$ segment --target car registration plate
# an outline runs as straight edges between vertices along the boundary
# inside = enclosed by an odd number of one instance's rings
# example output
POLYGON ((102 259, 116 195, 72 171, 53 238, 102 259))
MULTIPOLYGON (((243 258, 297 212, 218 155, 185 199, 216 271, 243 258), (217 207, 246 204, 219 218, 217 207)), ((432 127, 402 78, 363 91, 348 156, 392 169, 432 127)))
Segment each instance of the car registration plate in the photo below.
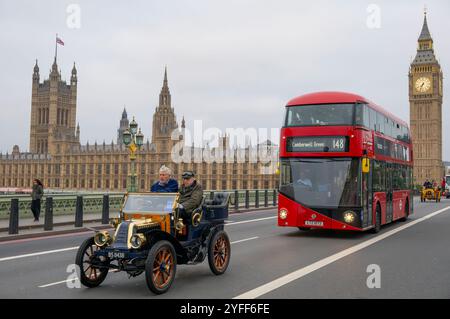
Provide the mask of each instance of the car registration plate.
POLYGON ((108 252, 108 258, 116 258, 120 259, 121 258, 125 258, 125 254, 124 252, 116 251, 112 251, 108 252))
POLYGON ((305 225, 310 226, 314 226, 323 227, 324 223, 323 225, 323 221, 305 221, 305 225))

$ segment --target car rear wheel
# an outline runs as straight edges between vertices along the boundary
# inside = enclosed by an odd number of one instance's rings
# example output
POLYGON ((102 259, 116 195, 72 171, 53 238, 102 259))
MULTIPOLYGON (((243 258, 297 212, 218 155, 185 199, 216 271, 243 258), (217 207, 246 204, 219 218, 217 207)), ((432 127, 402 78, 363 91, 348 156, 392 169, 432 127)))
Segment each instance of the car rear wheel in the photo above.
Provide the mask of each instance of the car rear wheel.
POLYGON ((226 231, 220 230, 213 235, 209 243, 208 252, 208 260, 209 266, 212 272, 216 275, 220 275, 224 273, 227 269, 229 264, 231 253, 231 247, 230 242, 226 231))
POLYGON ((109 258, 102 256, 96 257, 95 252, 101 249, 95 244, 93 236, 85 240, 79 248, 77 253, 75 262, 78 266, 80 270, 80 281, 83 285, 87 287, 92 288, 99 286, 105 279, 108 273, 109 269, 109 258), (102 267, 97 267, 92 264, 101 264, 102 267))
POLYGON ((149 289, 156 294, 162 294, 168 291, 172 284, 176 273, 176 253, 172 244, 168 241, 163 240, 158 242, 151 248, 145 264, 145 268, 146 282, 149 289))

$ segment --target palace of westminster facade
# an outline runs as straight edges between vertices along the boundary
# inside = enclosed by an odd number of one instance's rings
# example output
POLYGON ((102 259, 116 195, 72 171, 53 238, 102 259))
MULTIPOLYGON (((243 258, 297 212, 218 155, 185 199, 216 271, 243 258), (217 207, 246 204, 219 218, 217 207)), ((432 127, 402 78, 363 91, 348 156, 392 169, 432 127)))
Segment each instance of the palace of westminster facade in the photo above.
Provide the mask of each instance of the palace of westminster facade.
MULTIPOLYGON (((39 178, 47 188, 58 190, 126 191, 131 167, 129 150, 122 142, 122 135, 129 125, 126 109, 123 111, 116 143, 87 145, 80 145, 80 129, 76 122, 77 98, 77 70, 74 63, 69 84, 62 80, 55 57, 49 77, 41 83, 37 60, 32 77, 32 93, 30 135, 30 152, 21 153, 17 145, 13 147, 12 154, 0 154, 0 187, 31 188, 33 179, 39 178)), ((137 154, 136 165, 137 187, 139 191, 148 191, 152 183, 158 179, 160 166, 165 165, 173 170, 173 177, 180 180, 183 170, 193 170, 204 189, 216 190, 229 189, 270 189, 277 186, 276 163, 278 148, 269 142, 239 150, 246 154, 245 161, 224 159, 215 161, 186 161, 174 163, 172 159, 172 147, 178 142, 172 139, 173 134, 179 132, 179 139, 183 139, 185 124, 184 117, 180 128, 176 121, 174 109, 171 105, 171 95, 169 90, 166 69, 158 105, 153 116, 152 141, 146 141, 137 154), (249 161, 250 152, 256 148, 265 147, 267 153, 276 160, 268 164, 260 161, 249 161)), ((228 136, 219 137, 219 143, 223 148, 222 154, 238 153, 238 148, 231 149, 228 136)), ((195 152, 200 149, 192 146, 184 146, 182 152, 195 152)), ((214 153, 214 147, 210 151, 214 153)))

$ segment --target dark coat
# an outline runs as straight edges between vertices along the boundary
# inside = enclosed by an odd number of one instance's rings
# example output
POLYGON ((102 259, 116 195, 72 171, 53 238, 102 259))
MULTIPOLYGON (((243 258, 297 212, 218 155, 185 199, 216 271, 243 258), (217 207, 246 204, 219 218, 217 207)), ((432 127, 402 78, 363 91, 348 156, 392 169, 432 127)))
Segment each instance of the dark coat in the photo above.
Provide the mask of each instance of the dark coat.
POLYGON ((32 192, 31 194, 32 200, 41 199, 43 195, 43 187, 40 185, 37 184, 32 186, 32 192))
POLYGON ((160 185, 159 181, 155 182, 151 187, 151 192, 171 193, 175 193, 178 192, 179 187, 178 186, 178 182, 174 179, 169 179, 167 184, 165 185, 160 185))
POLYGON ((203 197, 203 190, 201 185, 196 181, 192 184, 192 185, 187 187, 181 186, 179 199, 179 203, 182 204, 187 213, 190 213, 201 204, 203 197))

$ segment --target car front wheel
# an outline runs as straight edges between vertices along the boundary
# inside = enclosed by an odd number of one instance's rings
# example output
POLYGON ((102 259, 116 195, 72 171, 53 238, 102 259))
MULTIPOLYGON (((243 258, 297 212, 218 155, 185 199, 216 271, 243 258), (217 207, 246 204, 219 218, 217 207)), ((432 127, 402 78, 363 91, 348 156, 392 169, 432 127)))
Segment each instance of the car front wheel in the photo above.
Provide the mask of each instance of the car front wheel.
POLYGON ((176 272, 176 253, 172 244, 169 241, 163 240, 158 242, 151 248, 145 264, 145 268, 146 282, 149 289, 156 294, 162 294, 168 291, 174 280, 176 272))
POLYGON ((80 282, 85 286, 91 288, 99 286, 105 279, 108 273, 109 269, 109 258, 102 256, 95 256, 95 252, 101 249, 95 244, 93 236, 85 240, 79 248, 77 254, 75 263, 79 266, 80 272, 80 282), (101 265, 101 268, 96 266, 101 265))

